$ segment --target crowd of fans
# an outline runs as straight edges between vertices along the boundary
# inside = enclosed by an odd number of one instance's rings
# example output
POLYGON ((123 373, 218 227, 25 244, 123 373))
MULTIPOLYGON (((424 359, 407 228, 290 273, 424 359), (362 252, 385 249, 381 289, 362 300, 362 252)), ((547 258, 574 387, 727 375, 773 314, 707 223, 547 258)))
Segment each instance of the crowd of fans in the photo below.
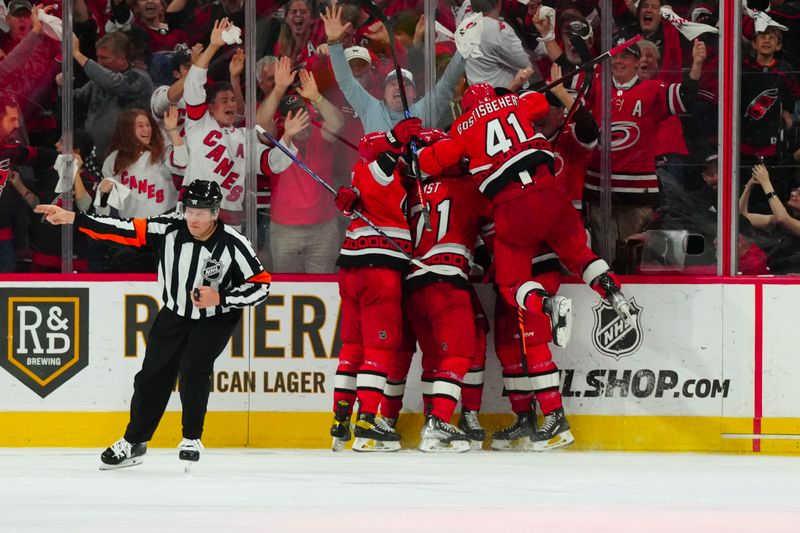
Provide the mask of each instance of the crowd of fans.
MULTIPOLYGON (((611 0, 612 12, 602 13, 599 0, 438 0, 436 36, 426 36, 423 0, 375 0, 391 22, 390 28, 356 2, 313 0, 256 0, 256 27, 245 27, 243 0, 74 0, 73 41, 75 130, 72 141, 79 171, 75 180, 65 179, 63 157, 57 158, 61 133, 61 44, 39 14, 60 16, 60 6, 10 0, 0 45, 0 76, 5 83, 0 104, 4 186, 0 198, 0 271, 60 271, 60 232, 35 219, 30 208, 41 202, 60 201, 66 192, 74 194, 74 208, 141 218, 174 210, 185 176, 217 180, 224 191, 222 219, 233 226, 242 225, 245 193, 245 101, 256 99, 256 123, 283 141, 300 159, 334 187, 348 184, 360 137, 366 133, 389 130, 406 116, 390 45, 394 39, 411 115, 422 118, 424 126, 445 129, 460 112, 460 96, 466 85, 483 82, 512 91, 534 89, 550 81, 554 73, 569 74, 600 52, 601 19, 612 17, 615 44, 639 34, 644 39, 593 70, 582 70, 565 84, 575 105, 566 107, 554 96, 551 131, 560 158, 585 161, 579 185, 569 184, 576 207, 582 208, 594 249, 611 242, 610 258, 619 272, 674 270, 713 273, 716 263, 717 229, 718 0, 611 0), (559 124, 579 108, 598 126, 604 124, 600 77, 603 68, 612 74, 611 146, 587 146, 585 155, 571 149, 559 124), (479 52, 463 58, 448 35, 474 11, 484 14, 479 52), (237 32, 255 32, 257 95, 245 95, 243 37, 237 32), (435 38, 436 79, 432 93, 425 94, 425 38, 435 38), (611 150, 611 176, 601 173, 601 150, 611 150), (610 186, 611 208, 602 202, 610 186)), ((743 22, 741 80, 741 272, 751 274, 800 272, 797 170, 800 160, 800 89, 793 66, 800 62, 800 0, 750 0, 743 22)), ((330 195, 285 155, 259 158, 257 185, 258 250, 269 271, 331 273, 347 222, 338 215, 330 195)), ((90 245, 77 236, 75 270, 97 272, 147 272, 153 270, 152 256, 90 245)))

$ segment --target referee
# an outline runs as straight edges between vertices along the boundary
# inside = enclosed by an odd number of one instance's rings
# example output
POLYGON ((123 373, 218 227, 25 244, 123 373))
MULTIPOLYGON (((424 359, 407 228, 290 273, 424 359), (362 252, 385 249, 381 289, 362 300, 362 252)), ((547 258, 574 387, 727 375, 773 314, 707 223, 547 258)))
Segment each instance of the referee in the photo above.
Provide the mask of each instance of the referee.
POLYGON ((146 219, 121 219, 67 211, 55 205, 40 204, 35 208, 52 224, 76 224, 81 231, 94 238, 132 246, 153 246, 159 258, 158 279, 164 304, 157 316, 150 332, 142 368, 135 376, 129 423, 124 436, 101 454, 101 469, 113 469, 139 464, 166 408, 171 392, 178 377, 182 408, 183 439, 178 448, 180 460, 197 461, 203 447, 200 440, 208 402, 214 361, 227 344, 234 328, 241 318, 243 307, 257 304, 267 298, 271 276, 264 270, 248 240, 243 236, 217 219, 222 198, 219 186, 215 182, 196 180, 189 186, 184 199, 185 215, 169 214, 146 219))

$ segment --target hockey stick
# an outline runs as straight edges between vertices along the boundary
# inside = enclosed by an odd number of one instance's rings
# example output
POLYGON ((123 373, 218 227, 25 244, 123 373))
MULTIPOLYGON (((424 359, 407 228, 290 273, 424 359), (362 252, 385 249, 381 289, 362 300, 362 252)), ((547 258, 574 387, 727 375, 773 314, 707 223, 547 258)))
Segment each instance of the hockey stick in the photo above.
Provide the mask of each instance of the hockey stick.
MULTIPOLYGON (((332 186, 312 170, 275 137, 260 126, 256 124, 255 128, 257 132, 279 149, 313 179, 321 185, 336 197, 338 193, 332 186)), ((402 248, 400 244, 398 243, 358 210, 354 210, 352 215, 364 222, 384 239, 410 262, 421 269, 433 274, 441 274, 431 267, 416 259, 402 248)))
POLYGON ((591 83, 591 79, 588 76, 581 87, 578 91, 569 110, 568 111, 566 116, 556 132, 551 143, 554 150, 556 149, 559 139, 564 130, 570 122, 581 105, 580 101, 585 95, 591 83))
MULTIPOLYGON (((569 109, 565 118, 556 132, 550 145, 555 149, 559 139, 565 128, 570 122, 577 111, 580 107, 582 99, 588 91, 592 83, 591 66, 576 67, 586 70, 586 76, 581 86, 578 90, 572 104, 569 109)), ((592 59, 584 38, 575 32, 569 31, 568 36, 569 41, 574 49, 578 54, 581 61, 585 64, 589 63, 592 59)), ((589 31, 591 35, 591 29, 589 31)))
MULTIPOLYGON (((350 0, 346 3, 352 3, 361 7, 384 24, 389 36, 389 40, 390 50, 395 69, 395 74, 400 91, 400 95, 406 119, 411 118, 410 110, 405 90, 405 82, 398 59, 393 25, 380 7, 372 0, 350 0)), ((413 170, 415 174, 416 192, 419 202, 422 207, 422 213, 425 231, 429 231, 432 229, 428 205, 425 201, 421 184, 422 179, 420 173, 419 165, 415 164, 413 170)), ((415 141, 413 139, 409 144, 412 153, 412 157, 416 159, 418 149, 415 141)))
POLYGON ((311 124, 321 130, 327 133, 335 138, 346 146, 358 152, 359 150, 358 146, 357 146, 345 138, 329 130, 320 122, 312 119, 311 124))
POLYGON ((574 70, 564 75, 560 78, 551 82, 543 87, 536 89, 537 92, 543 93, 548 91, 552 88, 563 83, 575 76, 583 70, 585 70, 594 65, 599 63, 608 58, 618 54, 642 39, 642 35, 636 35, 636 36, 619 45, 614 47, 585 63, 579 66, 574 70))

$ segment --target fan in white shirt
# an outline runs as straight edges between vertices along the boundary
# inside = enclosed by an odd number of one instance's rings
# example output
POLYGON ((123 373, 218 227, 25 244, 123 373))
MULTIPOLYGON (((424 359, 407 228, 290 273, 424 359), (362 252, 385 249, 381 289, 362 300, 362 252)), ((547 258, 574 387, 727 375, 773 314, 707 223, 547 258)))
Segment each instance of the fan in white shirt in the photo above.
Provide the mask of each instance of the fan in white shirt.
POLYGON ((109 206, 118 208, 120 218, 144 218, 160 215, 173 209, 177 202, 177 192, 169 169, 165 163, 166 151, 163 138, 160 134, 155 120, 146 111, 139 109, 129 109, 123 111, 119 116, 110 147, 111 152, 104 162, 102 170, 104 178, 99 187, 101 194, 97 196, 95 204, 99 214, 109 214, 109 206))

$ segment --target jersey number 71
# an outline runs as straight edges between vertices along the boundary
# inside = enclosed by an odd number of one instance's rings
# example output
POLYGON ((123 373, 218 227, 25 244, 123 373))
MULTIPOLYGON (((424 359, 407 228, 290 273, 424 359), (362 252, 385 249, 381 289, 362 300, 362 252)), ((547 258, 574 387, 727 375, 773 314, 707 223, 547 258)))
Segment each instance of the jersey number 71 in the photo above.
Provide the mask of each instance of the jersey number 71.
MULTIPOLYGON (((436 243, 440 242, 447 233, 449 225, 450 210, 451 202, 450 198, 446 198, 437 203, 435 210, 437 216, 432 217, 432 224, 436 232, 436 243)), ((425 231, 424 226, 424 219, 421 215, 421 209, 419 205, 412 206, 412 216, 417 218, 415 226, 414 247, 416 248, 419 244, 425 231)), ((426 204, 430 212, 435 212, 431 207, 430 202, 426 204)))

